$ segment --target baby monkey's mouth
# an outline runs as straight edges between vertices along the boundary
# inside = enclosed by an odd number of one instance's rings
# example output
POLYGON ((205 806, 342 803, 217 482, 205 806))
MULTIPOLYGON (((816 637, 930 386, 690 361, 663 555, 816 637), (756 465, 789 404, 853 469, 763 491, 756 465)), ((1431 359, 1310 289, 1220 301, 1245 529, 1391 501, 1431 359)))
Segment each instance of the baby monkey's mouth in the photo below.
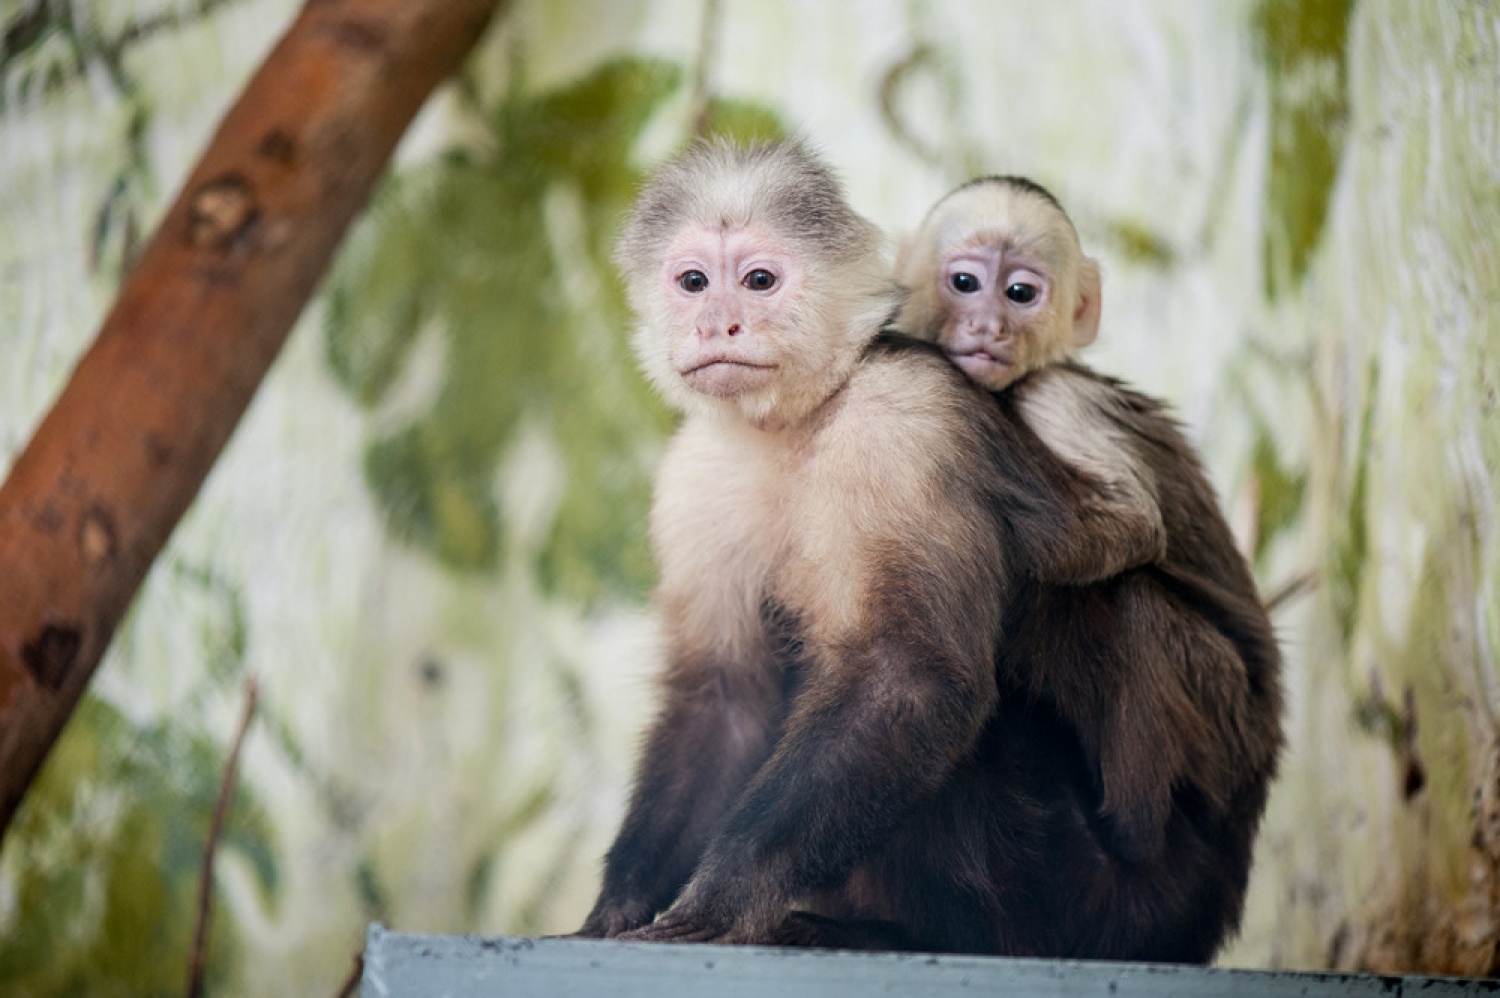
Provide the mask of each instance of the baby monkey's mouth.
POLYGON ((965 362, 996 365, 1005 368, 1013 366, 1014 362, 1008 355, 982 347, 968 350, 950 350, 946 352, 950 359, 961 364, 965 362))
POLYGON ((974 381, 993 391, 1002 389, 1016 378, 1017 374, 1015 362, 1008 356, 997 354, 983 347, 961 351, 949 350, 945 353, 955 366, 974 381))

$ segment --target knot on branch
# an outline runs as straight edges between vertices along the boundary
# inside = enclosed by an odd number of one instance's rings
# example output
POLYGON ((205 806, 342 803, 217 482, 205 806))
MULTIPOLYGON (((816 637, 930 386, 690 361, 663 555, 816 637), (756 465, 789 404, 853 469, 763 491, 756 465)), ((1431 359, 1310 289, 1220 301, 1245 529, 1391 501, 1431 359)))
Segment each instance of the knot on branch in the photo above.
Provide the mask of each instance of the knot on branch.
POLYGON ((56 693, 63 684, 82 645, 82 633, 75 624, 47 624, 36 639, 23 645, 22 658, 37 683, 50 692, 56 693))
POLYGON ((291 166, 295 162, 297 153, 297 141, 291 134, 280 128, 274 128, 265 134, 256 148, 257 155, 283 166, 291 166))
POLYGON ((250 182, 239 173, 231 172, 207 183, 194 194, 189 204, 188 215, 188 241, 195 247, 227 251, 243 241, 258 218, 259 208, 250 182))
POLYGON ((78 538, 79 546, 86 564, 93 565, 110 558, 114 555, 117 546, 117 542, 113 519, 108 510, 98 506, 93 506, 85 513, 80 522, 78 538))

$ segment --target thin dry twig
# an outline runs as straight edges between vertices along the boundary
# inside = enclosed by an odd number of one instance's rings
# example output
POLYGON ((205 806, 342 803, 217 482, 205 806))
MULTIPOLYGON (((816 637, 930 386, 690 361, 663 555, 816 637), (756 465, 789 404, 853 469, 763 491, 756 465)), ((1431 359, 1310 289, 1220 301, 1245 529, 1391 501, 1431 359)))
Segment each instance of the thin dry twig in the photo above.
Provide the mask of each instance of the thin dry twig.
POLYGON ((882 76, 878 88, 878 97, 882 120, 893 137, 919 159, 938 166, 942 159, 938 151, 922 140, 911 127, 897 106, 903 88, 920 70, 936 68, 937 62, 936 53, 927 43, 918 43, 890 66, 882 76))
POLYGON ((1273 613, 1298 596, 1315 588, 1318 581, 1317 571, 1307 570, 1294 576, 1270 592, 1264 600, 1268 612, 1273 613))
POLYGON ((226 759, 203 853, 194 936, 188 971, 187 995, 191 998, 201 998, 208 937, 210 926, 214 861, 233 797, 241 751, 256 709, 259 683, 252 677, 246 680, 243 707, 238 727, 226 759))
POLYGON ((692 73, 692 100, 690 118, 693 135, 703 136, 708 124, 708 116, 713 94, 710 73, 722 19, 722 10, 720 0, 705 0, 704 4, 696 55, 692 73))
POLYGON ((364 960, 363 951, 354 953, 352 968, 336 994, 336 998, 352 998, 356 993, 362 979, 364 960))

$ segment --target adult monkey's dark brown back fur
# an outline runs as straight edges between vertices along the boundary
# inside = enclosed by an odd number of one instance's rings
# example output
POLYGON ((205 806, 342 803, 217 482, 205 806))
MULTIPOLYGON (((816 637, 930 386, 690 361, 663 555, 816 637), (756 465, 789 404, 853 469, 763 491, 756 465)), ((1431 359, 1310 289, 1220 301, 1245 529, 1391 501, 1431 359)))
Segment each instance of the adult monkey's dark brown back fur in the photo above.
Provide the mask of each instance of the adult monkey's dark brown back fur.
POLYGON ((747 150, 702 145, 663 169, 645 191, 616 253, 641 323, 636 344, 648 375, 686 414, 661 468, 651 528, 662 577, 656 598, 668 649, 661 712, 649 733, 627 817, 607 859, 602 893, 581 931, 586 935, 1147 959, 1207 960, 1237 918, 1260 789, 1227 790, 1214 767, 1184 777, 1156 853, 1123 860, 1106 810, 1111 790, 1100 750, 1113 722, 1085 731, 1079 721, 1109 711, 1098 691, 1113 688, 1123 705, 1159 703, 1187 718, 1181 730, 1145 717, 1143 730, 1170 739, 1234 738, 1251 695, 1244 673, 1160 679, 1149 662, 1119 662, 1120 675, 1098 673, 1083 653, 1089 632, 1138 627, 1132 596, 1168 583, 1145 573, 1084 588, 1045 585, 1031 569, 1061 551, 1090 484, 1049 450, 1006 403, 992 404, 934 349, 876 333, 894 300, 875 231, 848 208, 827 170, 794 145, 747 150), (1043 621, 1068 613, 1052 635, 1063 652, 1051 650, 1043 621), (1070 686, 1093 687, 1080 705, 1064 701, 1070 686))

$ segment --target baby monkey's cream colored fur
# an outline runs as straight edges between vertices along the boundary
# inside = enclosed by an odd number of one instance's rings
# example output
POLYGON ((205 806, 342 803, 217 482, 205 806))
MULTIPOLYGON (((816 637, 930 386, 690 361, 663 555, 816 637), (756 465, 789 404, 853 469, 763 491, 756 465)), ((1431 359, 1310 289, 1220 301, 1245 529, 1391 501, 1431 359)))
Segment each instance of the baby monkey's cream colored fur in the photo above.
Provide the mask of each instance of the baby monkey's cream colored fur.
POLYGON ((1072 222, 1049 192, 1022 177, 989 177, 967 183, 939 201, 903 247, 896 265, 897 279, 907 293, 895 323, 902 331, 940 345, 951 356, 982 347, 1011 358, 1003 367, 988 363, 977 373, 960 364, 980 385, 998 392, 1025 378, 1016 400, 1023 420, 1059 457, 1100 484, 1089 501, 1122 526, 1109 557, 1094 560, 1074 582, 1110 577, 1129 565, 1159 560, 1166 545, 1154 474, 1110 413, 1115 405, 1114 386, 1065 363, 1096 338, 1101 316, 1102 290, 1099 264, 1084 254, 1072 222), (956 262, 985 251, 1000 262, 994 282, 966 295, 955 292, 949 279, 956 262), (1042 286, 1040 299, 1022 306, 1005 300, 1005 275, 1017 269, 1042 286), (985 327, 966 336, 965 324, 985 327))

